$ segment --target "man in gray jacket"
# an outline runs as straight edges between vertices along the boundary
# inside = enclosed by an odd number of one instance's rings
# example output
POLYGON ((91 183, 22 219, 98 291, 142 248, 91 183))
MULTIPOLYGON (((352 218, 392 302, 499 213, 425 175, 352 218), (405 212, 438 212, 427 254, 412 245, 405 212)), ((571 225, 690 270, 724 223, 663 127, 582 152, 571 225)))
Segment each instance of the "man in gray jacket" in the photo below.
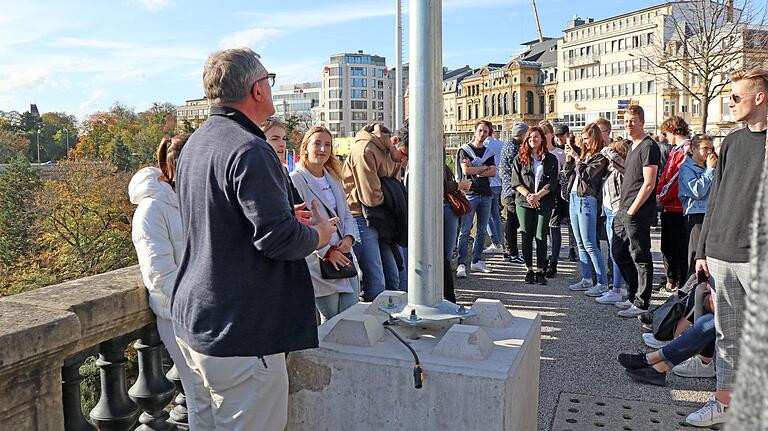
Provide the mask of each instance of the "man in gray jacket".
POLYGON ((313 287, 304 257, 327 244, 335 228, 327 217, 317 212, 317 202, 312 204, 315 226, 302 225, 296 218, 288 197, 289 185, 278 157, 257 125, 274 113, 270 89, 274 82, 274 74, 269 74, 251 49, 241 48, 216 52, 207 59, 203 76, 206 97, 212 105, 209 118, 188 140, 178 166, 177 185, 185 244, 173 293, 171 314, 179 347, 194 374, 195 384, 185 392, 198 405, 210 403, 212 414, 199 419, 200 430, 283 431, 287 421, 288 387, 285 352, 317 347, 317 339, 313 287))

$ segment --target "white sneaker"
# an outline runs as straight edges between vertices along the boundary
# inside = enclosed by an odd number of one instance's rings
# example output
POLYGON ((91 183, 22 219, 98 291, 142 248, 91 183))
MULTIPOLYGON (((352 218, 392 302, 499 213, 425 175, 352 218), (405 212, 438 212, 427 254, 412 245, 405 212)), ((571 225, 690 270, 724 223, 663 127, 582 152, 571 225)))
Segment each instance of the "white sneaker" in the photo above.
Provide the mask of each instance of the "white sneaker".
POLYGON ((721 403, 712 396, 704 405, 703 407, 687 416, 686 421, 690 425, 698 427, 708 427, 717 424, 725 423, 728 406, 721 403))
POLYGON ((667 345, 671 341, 664 341, 658 340, 654 337, 653 333, 643 333, 642 336, 644 343, 649 347, 657 350, 667 345))
POLYGON ((593 287, 592 284, 591 280, 585 279, 583 279, 578 282, 574 284, 569 286, 568 289, 574 291, 585 291, 593 287))
POLYGON ((494 244, 492 244, 486 248, 481 252, 484 254, 503 254, 504 250, 503 249, 500 245, 494 244))
POLYGON ((647 311, 639 308, 634 305, 632 305, 632 306, 624 310, 618 311, 617 315, 621 317, 635 317, 647 311))
POLYGON ((608 291, 608 287, 607 286, 600 283, 598 283, 591 288, 586 291, 585 295, 589 297, 599 297, 603 295, 604 293, 608 291))
POLYGON ((710 378, 715 377, 716 373, 715 371, 714 360, 712 360, 707 364, 703 363, 698 355, 697 355, 692 358, 675 366, 672 370, 674 374, 682 377, 701 378, 710 378))
POLYGON ((617 307, 621 309, 627 309, 633 306, 633 302, 632 302, 628 300, 625 300, 617 302, 614 305, 617 307))
POLYGON ((456 273, 456 277, 459 278, 467 278, 466 267, 464 264, 459 264, 457 267, 456 273))
POLYGON ((621 301, 623 296, 618 292, 613 290, 609 290, 599 297, 595 299, 596 302, 602 304, 614 304, 621 301))
POLYGON ((493 272, 486 265, 484 261, 479 261, 475 263, 471 263, 470 268, 471 271, 475 272, 479 272, 488 273, 493 272))

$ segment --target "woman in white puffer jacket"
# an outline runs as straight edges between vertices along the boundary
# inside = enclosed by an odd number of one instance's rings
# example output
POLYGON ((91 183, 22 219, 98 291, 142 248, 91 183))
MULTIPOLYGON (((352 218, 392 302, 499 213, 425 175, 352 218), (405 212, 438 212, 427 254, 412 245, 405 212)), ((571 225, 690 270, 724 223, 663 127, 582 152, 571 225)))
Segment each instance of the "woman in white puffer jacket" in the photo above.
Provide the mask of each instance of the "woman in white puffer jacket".
POLYGON ((171 316, 171 297, 184 244, 178 200, 175 190, 176 163, 183 147, 190 135, 180 135, 172 138, 164 138, 158 147, 157 158, 160 168, 148 167, 139 170, 131 179, 128 189, 130 201, 137 206, 132 223, 132 240, 136 250, 144 284, 149 291, 149 304, 157 318, 157 326, 160 337, 174 362, 187 395, 188 418, 191 429, 195 430, 197 419, 201 414, 210 414, 210 406, 198 406, 191 392, 198 389, 192 387, 192 372, 188 366, 176 342, 171 316))

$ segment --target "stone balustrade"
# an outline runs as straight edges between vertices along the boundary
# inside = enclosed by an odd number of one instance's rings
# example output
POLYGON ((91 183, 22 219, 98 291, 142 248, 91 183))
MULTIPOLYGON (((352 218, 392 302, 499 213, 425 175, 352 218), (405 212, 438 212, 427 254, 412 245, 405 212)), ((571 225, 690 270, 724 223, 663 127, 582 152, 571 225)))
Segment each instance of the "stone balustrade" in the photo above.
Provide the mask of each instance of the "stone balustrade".
MULTIPOLYGON (((161 354, 163 347, 156 329, 138 267, 134 266, 94 276, 46 287, 0 299, 0 430, 80 431, 97 430, 136 430, 176 430, 178 424, 170 421, 165 408, 181 386, 173 368, 167 375, 177 381, 170 383, 163 374, 161 354), (98 403, 89 414, 90 421, 83 416, 80 404, 80 366, 87 357, 97 354, 102 394, 98 403), (131 388, 127 389, 125 348, 133 341, 138 356, 139 374, 131 388)), ((185 421, 182 409, 172 412, 176 421, 185 421)), ((183 394, 175 400, 183 405, 183 394)))

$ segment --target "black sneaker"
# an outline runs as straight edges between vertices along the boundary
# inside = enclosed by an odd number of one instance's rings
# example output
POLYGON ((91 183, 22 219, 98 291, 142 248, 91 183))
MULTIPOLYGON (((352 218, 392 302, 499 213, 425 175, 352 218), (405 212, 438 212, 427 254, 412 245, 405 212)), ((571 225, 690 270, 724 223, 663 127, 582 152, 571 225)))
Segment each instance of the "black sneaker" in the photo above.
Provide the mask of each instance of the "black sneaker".
POLYGON ((647 367, 638 369, 625 369, 625 373, 633 379, 640 382, 660 386, 666 386, 666 373, 660 372, 655 370, 651 365, 647 367))
POLYGON ((637 316, 638 320, 643 324, 651 325, 653 321, 653 312, 647 311, 637 316))
POLYGON ((536 282, 537 284, 542 285, 547 285, 547 280, 545 276, 544 272, 536 272, 535 274, 536 282))
POLYGON ((536 276, 534 272, 529 270, 530 271, 527 271, 525 278, 525 283, 528 284, 535 284, 536 282, 536 276))
POLYGON ((650 367, 650 365, 647 361, 644 353, 638 351, 638 354, 632 354, 622 353, 618 355, 618 360, 622 366, 623 366, 627 369, 639 369, 643 368, 650 367))
POLYGON ((570 262, 578 262, 579 260, 577 253, 575 249, 576 248, 570 248, 569 252, 569 256, 568 258, 570 262))
POLYGON ((545 274, 546 278, 554 278, 557 273, 557 266, 558 262, 556 261, 549 261, 545 274))

